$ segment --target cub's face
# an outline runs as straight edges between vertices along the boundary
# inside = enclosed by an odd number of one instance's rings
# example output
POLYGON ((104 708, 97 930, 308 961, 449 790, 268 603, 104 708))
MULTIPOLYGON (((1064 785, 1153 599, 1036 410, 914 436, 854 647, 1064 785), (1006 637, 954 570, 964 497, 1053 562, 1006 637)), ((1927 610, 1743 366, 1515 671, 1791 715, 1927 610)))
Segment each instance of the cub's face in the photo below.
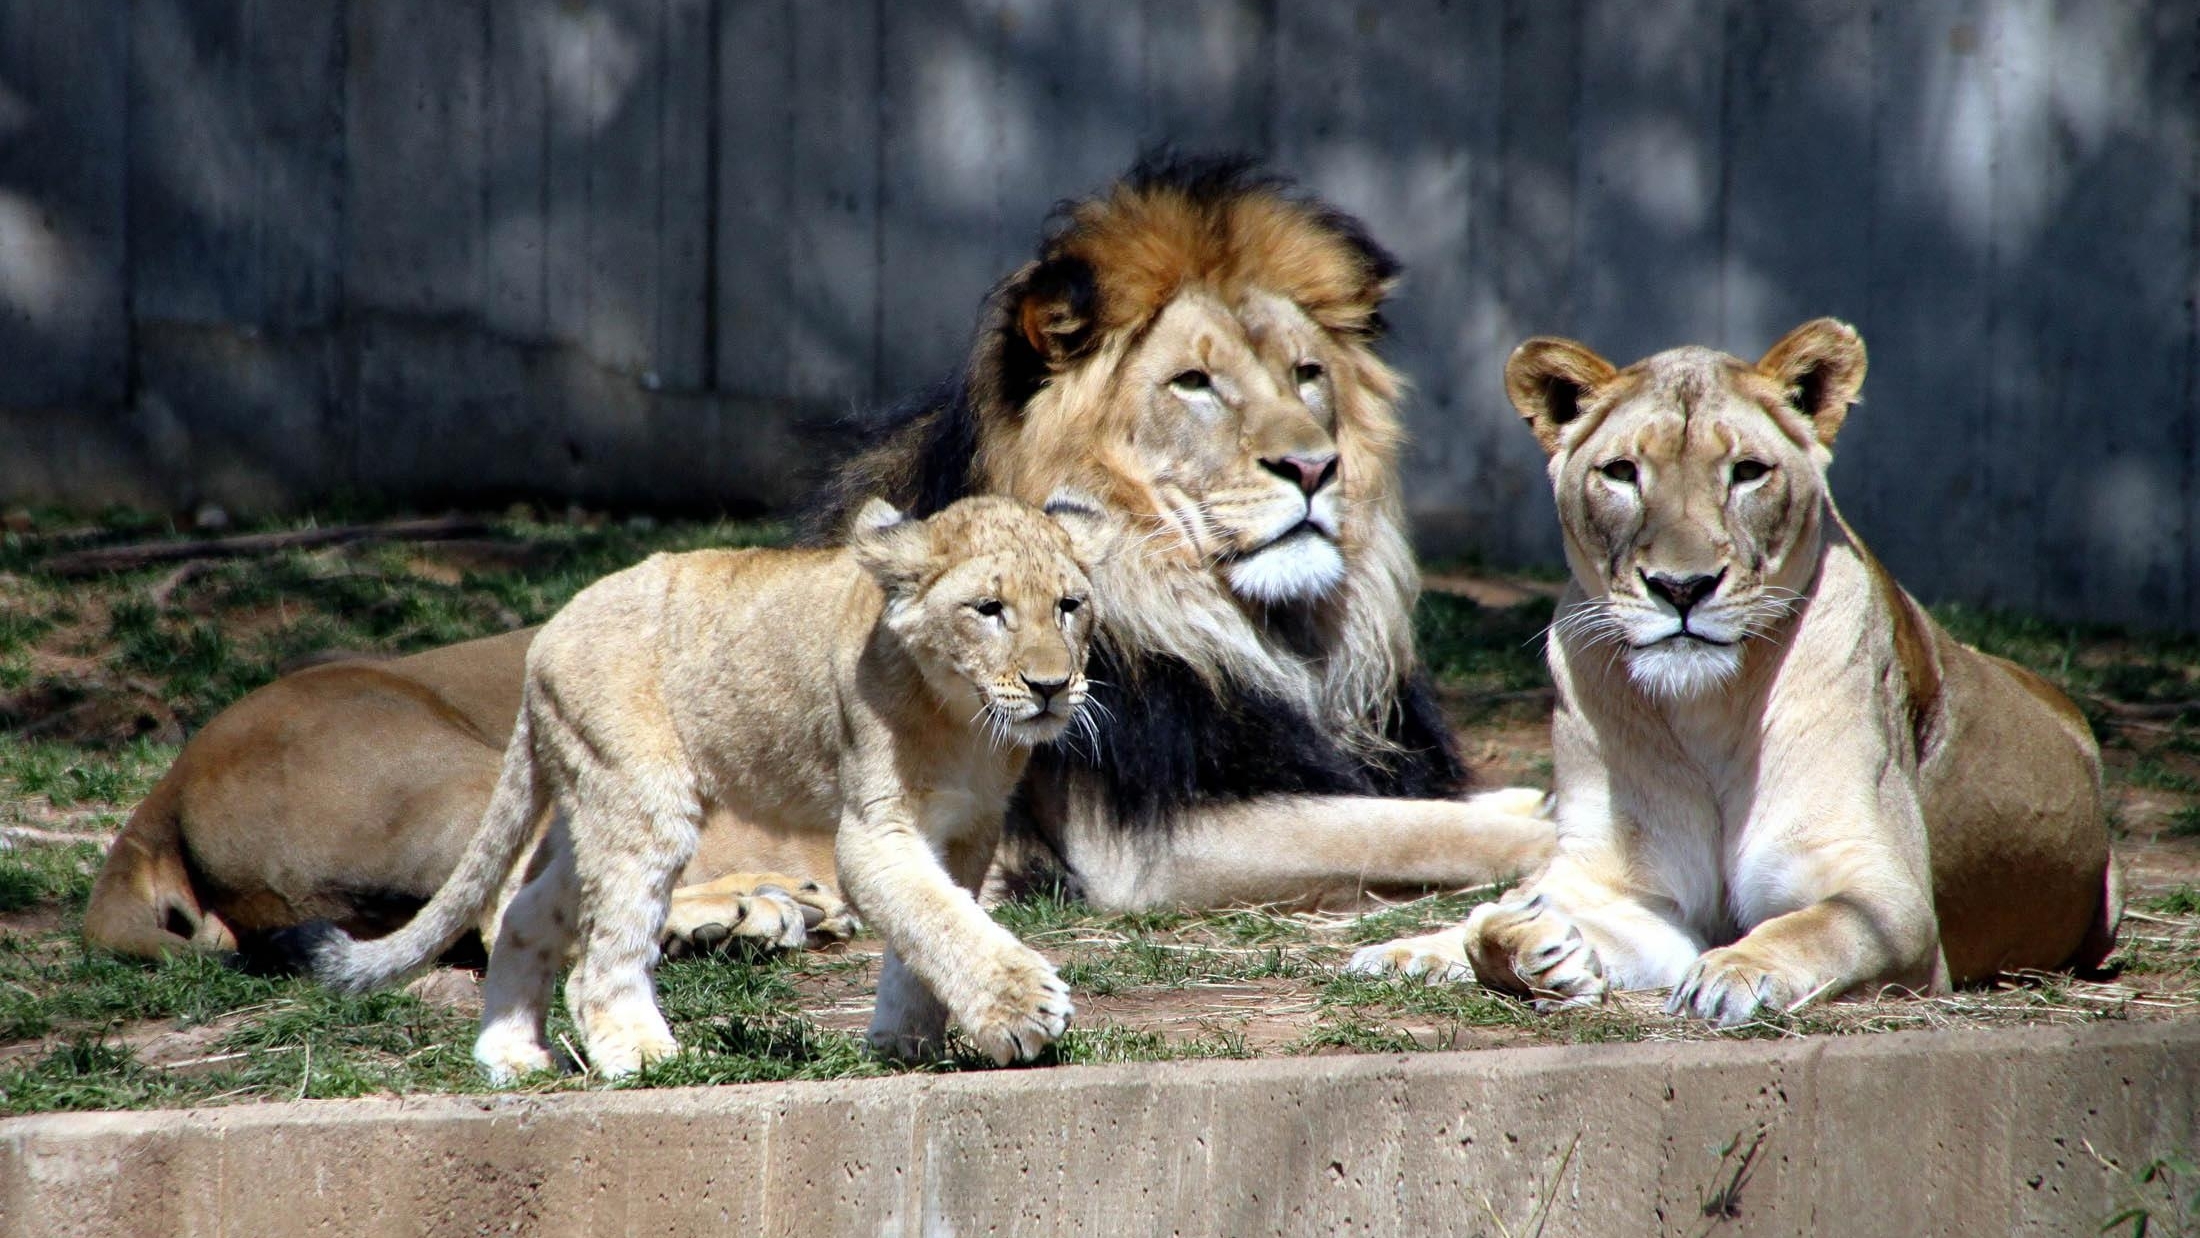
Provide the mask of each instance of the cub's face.
POLYGON ((1050 742, 1079 718, 1088 692, 1084 669, 1095 616, 1081 553, 1097 557, 1101 530, 1098 516, 1081 507, 1058 506, 1058 519, 1013 500, 988 496, 960 501, 925 521, 883 518, 877 500, 861 516, 853 545, 887 590, 886 622, 914 657, 930 689, 948 706, 1000 739, 1022 746, 1050 742))
POLYGON ((1343 517, 1342 462, 1335 436, 1335 392, 1329 339, 1305 313, 1286 299, 1256 292, 1232 308, 1201 292, 1191 290, 1163 310, 1144 342, 1128 360, 1124 391, 1137 407, 1129 444, 1176 534, 1213 562, 1231 591, 1258 603, 1316 599, 1341 583, 1347 570, 1338 545, 1343 517))
POLYGON ((1570 568, 1589 600, 1560 618, 1560 635, 1619 647, 1635 683, 1654 696, 1683 699, 1713 690, 1738 672, 1751 641, 1769 636, 1798 604, 1819 559, 1829 445, 1863 378, 1862 342, 1844 325, 1821 319, 1795 331, 1755 366, 1705 348, 1675 348, 1618 371, 1578 343, 1544 339, 1523 344, 1508 367, 1508 389, 1546 447, 1570 568))

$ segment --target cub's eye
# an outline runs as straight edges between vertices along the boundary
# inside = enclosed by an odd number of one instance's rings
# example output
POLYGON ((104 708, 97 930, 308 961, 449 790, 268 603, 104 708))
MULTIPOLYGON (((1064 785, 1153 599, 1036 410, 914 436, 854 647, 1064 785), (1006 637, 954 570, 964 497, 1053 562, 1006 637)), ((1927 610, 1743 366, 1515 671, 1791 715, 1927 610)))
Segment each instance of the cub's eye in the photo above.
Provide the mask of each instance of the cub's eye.
POLYGON ((1303 362, 1293 368, 1293 379, 1300 385, 1310 384, 1319 380, 1325 373, 1324 367, 1317 362, 1303 362))
POLYGON ((1060 611, 1065 614, 1075 613, 1082 604, 1082 599, 1073 597, 1065 597, 1060 600, 1058 604, 1060 611))
POLYGON ((1769 473, 1771 466, 1763 462, 1751 459, 1744 459, 1732 465, 1731 476, 1734 483, 1741 484, 1753 481, 1763 477, 1769 473))
POLYGON ((989 617, 998 617, 1003 613, 1004 607, 1001 601, 993 599, 989 599, 971 604, 973 609, 981 616, 989 617))
POLYGON ((1600 466, 1599 470, 1602 474, 1613 481, 1631 485, 1636 482, 1638 474, 1636 465, 1631 461, 1624 459, 1616 459, 1600 466))
POLYGON ((1208 391, 1212 389, 1212 379, 1207 372, 1196 369, 1188 369, 1173 376, 1169 381, 1169 385, 1178 392, 1186 394, 1208 391))

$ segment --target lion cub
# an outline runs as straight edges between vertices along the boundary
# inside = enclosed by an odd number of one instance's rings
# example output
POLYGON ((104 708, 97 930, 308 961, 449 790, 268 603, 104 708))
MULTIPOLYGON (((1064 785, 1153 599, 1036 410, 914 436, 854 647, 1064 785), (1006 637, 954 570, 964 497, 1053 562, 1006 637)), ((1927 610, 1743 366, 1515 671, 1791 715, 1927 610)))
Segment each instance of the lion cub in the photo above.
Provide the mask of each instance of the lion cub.
POLYGON ((1852 991, 1891 986, 1931 992, 2007 970, 2097 965, 2113 944, 2120 906, 2101 801, 2099 753, 2086 719, 2058 690, 2030 671, 1957 642, 1899 587, 1838 514, 1825 479, 1833 445, 1865 378, 1866 349, 1852 327, 1826 318, 1799 326, 1754 364, 1704 348, 1670 349, 1620 370, 1573 340, 1530 339, 1507 364, 1508 393, 1546 452, 1573 582, 1550 632, 1557 853, 1543 874, 1454 929, 1361 950, 1352 969, 1465 976, 1555 1005, 1598 1001, 1608 989, 1671 988, 1668 1010, 1730 1025, 1852 991))
POLYGON ((669 897, 712 807, 786 830, 834 834, 841 888, 888 945, 869 1039, 882 1052, 913 1058, 937 1051, 950 1013, 996 1062, 1030 1058, 1062 1034, 1073 1009, 1055 969, 982 911, 974 896, 997 845, 1006 803, 1033 745, 1056 739, 1077 717, 1088 692, 1082 670, 1094 619, 1086 573, 1102 536, 1096 512, 1062 501, 1042 512, 1007 498, 963 499, 927 520, 907 519, 880 499, 866 505, 845 549, 709 551, 657 556, 585 588, 545 626, 528 653, 521 713, 481 828, 451 879, 403 930, 363 943, 326 924, 303 926, 294 942, 321 981, 351 991, 383 987, 437 957, 497 892, 547 806, 560 807, 529 881, 512 902, 491 955, 476 1057, 498 1081, 554 1066, 543 1026, 556 969, 573 953, 566 998, 595 1070, 622 1076, 678 1048, 657 1004, 652 975, 669 897))

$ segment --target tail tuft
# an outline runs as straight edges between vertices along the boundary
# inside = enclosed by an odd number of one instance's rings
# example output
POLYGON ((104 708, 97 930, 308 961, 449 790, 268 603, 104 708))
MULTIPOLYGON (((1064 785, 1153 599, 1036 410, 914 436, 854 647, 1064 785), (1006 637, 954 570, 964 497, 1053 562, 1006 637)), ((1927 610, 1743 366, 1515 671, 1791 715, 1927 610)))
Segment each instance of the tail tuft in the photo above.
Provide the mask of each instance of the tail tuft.
POLYGON ((349 946, 354 944, 348 933, 328 919, 315 919, 253 937, 241 946, 234 964, 247 973, 266 976, 307 975, 336 987, 345 987, 339 974, 349 946))

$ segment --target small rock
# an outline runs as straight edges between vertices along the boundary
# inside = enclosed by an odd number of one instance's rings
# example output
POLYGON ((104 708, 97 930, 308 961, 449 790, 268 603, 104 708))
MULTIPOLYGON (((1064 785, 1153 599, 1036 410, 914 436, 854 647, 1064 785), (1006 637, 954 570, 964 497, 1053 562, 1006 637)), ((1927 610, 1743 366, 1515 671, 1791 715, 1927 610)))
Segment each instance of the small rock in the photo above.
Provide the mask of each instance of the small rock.
POLYGON ((479 980, 473 972, 455 968, 439 968, 409 983, 403 991, 430 1006, 469 1016, 478 1016, 484 1007, 479 980))
POLYGON ((195 510, 192 521, 195 528, 204 531, 220 531, 229 528, 232 522, 229 514, 221 506, 211 503, 203 503, 195 510))

